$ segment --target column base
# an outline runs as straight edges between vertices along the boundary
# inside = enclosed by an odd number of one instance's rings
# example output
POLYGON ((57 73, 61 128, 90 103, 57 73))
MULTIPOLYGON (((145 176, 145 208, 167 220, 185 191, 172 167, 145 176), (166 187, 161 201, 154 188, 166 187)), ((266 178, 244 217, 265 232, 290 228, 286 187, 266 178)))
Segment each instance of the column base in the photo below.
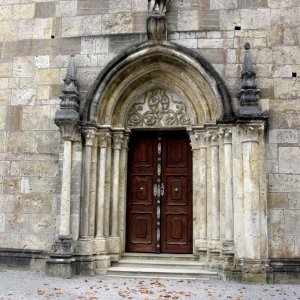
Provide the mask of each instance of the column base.
POLYGON ((95 257, 96 269, 96 274, 101 275, 105 275, 107 274, 107 270, 111 265, 111 260, 109 255, 100 255, 95 257))
POLYGON ((209 243, 209 245, 208 250, 210 255, 216 255, 214 256, 220 255, 221 250, 220 247, 220 240, 211 240, 209 243))
POLYGON ((76 274, 84 276, 94 276, 95 274, 95 260, 93 256, 92 255, 88 255, 86 256, 81 256, 77 257, 76 262, 76 274))
POLYGON ((235 252, 234 241, 232 240, 225 240, 224 242, 223 240, 222 247, 222 254, 227 255, 225 254, 232 255, 230 254, 234 255, 235 252))
POLYGON ((111 254, 119 255, 121 252, 121 248, 120 237, 109 237, 108 240, 108 253, 111 254))
POLYGON ((107 242, 106 238, 103 237, 99 238, 96 237, 93 241, 93 245, 94 253, 99 254, 103 254, 107 253, 107 242))
POLYGON ((50 258, 46 260, 46 275, 52 277, 71 278, 75 273, 74 245, 73 240, 69 237, 59 237, 59 239, 52 245, 52 249, 50 254, 50 258))
POLYGON ((237 281, 245 283, 267 283, 268 281, 268 273, 269 265, 268 260, 254 259, 241 259, 236 262, 235 270, 232 270, 232 280, 237 281))
POLYGON ((77 243, 77 250, 80 256, 81 255, 92 255, 93 253, 93 244, 91 239, 87 238, 80 238, 77 243))

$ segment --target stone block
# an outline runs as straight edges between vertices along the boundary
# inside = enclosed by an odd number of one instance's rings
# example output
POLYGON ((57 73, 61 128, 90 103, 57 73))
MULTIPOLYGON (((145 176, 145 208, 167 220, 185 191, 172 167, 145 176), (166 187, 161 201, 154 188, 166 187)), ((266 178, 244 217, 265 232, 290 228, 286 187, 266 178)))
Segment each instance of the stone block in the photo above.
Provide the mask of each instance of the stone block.
POLYGON ((238 6, 238 0, 230 0, 226 1, 220 0, 211 0, 210 3, 210 8, 211 10, 218 9, 236 9, 238 6))
POLYGON ((140 12, 147 13, 147 5, 145 5, 145 1, 141 0, 132 0, 132 11, 135 12, 140 12))
POLYGON ((77 78, 80 84, 85 85, 89 85, 93 82, 94 82, 97 77, 99 73, 99 69, 94 67, 92 68, 81 68, 77 69, 77 78))
POLYGON ((101 2, 98 0, 78 0, 77 3, 77 15, 85 15, 100 14, 104 14, 109 12, 109 8, 110 0, 101 0, 101 2))
MULTIPOLYGON (((60 38, 58 39, 52 39, 51 42, 51 54, 56 56, 59 55, 67 55, 68 59, 66 60, 68 61, 71 49, 75 55, 81 53, 81 38, 60 38)), ((62 65, 58 65, 59 68, 62 65)))
POLYGON ((268 207, 271 208, 281 208, 281 209, 285 208, 285 209, 289 207, 288 194, 286 193, 269 193, 268 196, 268 207))
POLYGON ((50 39, 52 34, 53 20, 53 18, 47 18, 43 19, 39 18, 40 19, 35 19, 33 33, 33 39, 50 39))
MULTIPOLYGON (((21 129, 22 125, 23 106, 17 105, 15 106, 9 106, 7 110, 6 125, 6 130, 11 131, 17 131, 21 129)), ((1 116, 1 112, 0 114, 1 116)))
POLYGON ((219 48, 223 49, 224 41, 223 39, 198 39, 198 48, 219 48))
MULTIPOLYGON (((132 7, 131 1, 125 0, 116 0, 114 1, 109 1, 109 12, 111 13, 126 12, 130 12, 131 10, 131 5, 132 7)), ((143 5, 146 7, 147 7, 147 5, 143 5)))
POLYGON ((269 174, 269 191, 272 192, 300 192, 300 175, 298 174, 269 174))
POLYGON ((36 133, 36 148, 39 153, 49 153, 51 154, 58 153, 60 149, 61 137, 59 132, 57 131, 41 131, 36 133))
POLYGON ((292 209, 296 209, 294 208, 299 209, 300 207, 300 193, 288 193, 289 207, 292 209))
POLYGON ((133 21, 132 14, 130 13, 119 13, 115 14, 106 14, 102 16, 102 34, 113 34, 132 33, 133 31, 133 21))
POLYGON ((266 8, 261 8, 259 9, 241 9, 241 27, 243 30, 248 29, 263 29, 270 26, 271 22, 271 20, 270 9, 266 8))
POLYGON ((240 26, 241 24, 241 20, 240 11, 236 10, 222 10, 220 13, 220 29, 223 30, 234 30, 235 28, 235 26, 240 26))
POLYGON ((18 39, 19 24, 15 21, 0 21, 0 29, 1 27, 0 33, 1 33, 0 37, 0 41, 13 41, 18 39))
POLYGON ((50 120, 51 110, 50 106, 42 105, 38 106, 30 107, 32 106, 24 107, 23 111, 22 124, 22 129, 30 131, 31 130, 49 130, 50 128, 50 120))
POLYGON ((34 16, 35 8, 35 4, 33 3, 29 3, 25 4, 17 4, 13 5, 13 13, 12 18, 16 20, 21 19, 32 19, 34 16))
POLYGON ((5 215, 4 213, 0 213, 0 233, 6 232, 5 231, 5 215))
POLYGON ((9 86, 9 82, 8 78, 0 78, 0 90, 7 89, 9 86))
POLYGON ((56 17, 74 16, 76 16, 77 10, 77 1, 67 0, 69 1, 59 1, 56 5, 56 17))
POLYGON ((271 236, 277 235, 282 235, 284 234, 285 224, 285 210, 283 209, 270 209, 268 213, 268 216, 269 228, 271 236))
POLYGON ((19 176, 19 162, 12 161, 10 167, 10 175, 13 176, 19 176))
POLYGON ((102 17, 102 15, 95 15, 91 16, 86 16, 68 17, 62 18, 61 32, 61 36, 64 37, 82 36, 97 35, 101 34, 102 27, 101 23, 102 17))
POLYGON ((299 78, 284 78, 286 79, 280 78, 275 78, 274 81, 274 89, 275 97, 279 99, 291 99, 296 98, 297 100, 300 96, 300 82, 299 78))
POLYGON ((32 227, 30 231, 35 234, 55 234, 56 222, 55 218, 53 215, 47 214, 34 214, 32 215, 31 216, 31 220, 32 224, 31 225, 32 227))
POLYGON ((10 166, 10 162, 8 161, 0 161, 0 176, 7 176, 9 173, 10 166))
POLYGON ((177 41, 175 42, 179 45, 189 48, 194 48, 194 49, 198 47, 198 44, 197 39, 180 39, 176 40, 177 41))
POLYGON ((95 55, 89 54, 91 55, 76 55, 75 58, 75 63, 76 67, 93 67, 97 66, 97 55, 93 54, 95 55))
POLYGON ((59 73, 59 69, 38 69, 36 72, 36 76, 35 76, 37 84, 39 85, 58 84, 60 83, 59 73))
POLYGON ((198 22, 199 26, 198 29, 201 31, 216 31, 220 30, 220 11, 218 10, 213 11, 207 10, 199 10, 199 17, 198 15, 199 24, 198 22))
POLYGON ((0 59, 0 77, 10 77, 12 73, 12 64, 11 60, 7 59, 0 59))
POLYGON ((11 101, 11 105, 33 105, 35 104, 36 96, 36 90, 32 88, 27 88, 29 89, 16 89, 12 91, 11 101))
POLYGON ((34 60, 34 64, 35 68, 41 69, 45 68, 49 68, 50 66, 50 56, 48 55, 41 55, 39 56, 35 56, 34 60))
POLYGON ((31 216, 27 214, 22 214, 21 212, 19 213, 6 213, 5 231, 8 232, 20 233, 24 233, 28 231, 30 222, 31 216))
POLYGON ((7 106, 2 106, 0 112, 0 130, 4 130, 6 126, 7 112, 8 108, 7 110, 7 106))
POLYGON ((197 10, 190 10, 184 11, 184 10, 178 12, 178 20, 177 29, 180 31, 185 31, 198 30, 199 28, 199 11, 197 10))
POLYGON ((238 0, 238 8, 249 8, 254 7, 252 8, 259 7, 268 7, 268 0, 238 0))
POLYGON ((275 8, 292 7, 294 5, 295 1, 293 0, 280 0, 282 1, 274 0, 268 0, 268 6, 271 8, 275 8))
POLYGON ((140 12, 138 13, 133 13, 133 32, 135 33, 139 32, 140 33, 145 33, 146 31, 146 24, 145 20, 147 19, 147 13, 145 12, 140 12))
POLYGON ((13 76, 16 77, 32 77, 33 75, 34 70, 33 67, 33 61, 34 63, 33 57, 15 57, 13 63, 13 76))
POLYGON ((48 100, 50 97, 50 86, 48 85, 44 85, 42 86, 38 86, 36 94, 36 99, 39 100, 48 100))
POLYGON ((0 8, 0 21, 5 20, 11 20, 12 18, 13 11, 12 8, 14 6, 10 5, 1 5, 0 8))
POLYGON ((20 153, 29 152, 33 152, 35 147, 35 135, 31 132, 9 132, 7 138, 7 151, 10 152, 20 153))
POLYGON ((20 164, 20 175, 23 176, 39 176, 40 174, 40 167, 39 162, 33 161, 21 161, 20 164))
POLYGON ((300 150, 299 146, 295 147, 279 147, 279 173, 287 173, 291 174, 292 173, 300 173, 300 164, 299 164, 295 162, 300 161, 300 150))
POLYGON ((14 233, 13 235, 10 233, 0 233, 1 247, 2 248, 21 248, 21 240, 22 234, 18 233, 14 233))
POLYGON ((59 277, 61 278, 68 279, 74 276, 76 272, 75 271, 75 260, 73 259, 48 259, 46 262, 46 275, 50 277, 59 277))
POLYGON ((300 64, 300 58, 299 47, 297 46, 278 46, 273 48, 273 57, 275 65, 277 66, 284 65, 282 66, 289 65, 300 64))
POLYGON ((18 177, 4 177, 3 182, 3 190, 4 194, 16 195, 16 194, 20 193, 20 178, 18 177))
POLYGON ((26 248, 30 249, 35 250, 49 251, 53 242, 54 238, 54 235, 46 235, 28 234, 24 234, 22 235, 21 248, 26 248))
POLYGON ((226 53, 224 49, 199 49, 201 50, 197 50, 209 63, 214 64, 225 64, 226 58, 226 53))
POLYGON ((6 132, 2 131, 0 131, 0 153, 1 153, 5 152, 6 148, 6 132))
POLYGON ((280 143, 285 144, 298 143, 298 131, 294 129, 275 129, 269 131, 269 143, 280 143))
POLYGON ((35 18, 47 18, 54 17, 56 14, 56 3, 54 2, 37 2, 35 6, 35 18))
POLYGON ((295 233, 295 228, 300 228, 300 211, 298 210, 286 210, 285 213, 285 235, 294 235, 295 233))
POLYGON ((57 161, 42 161, 44 162, 40 162, 40 168, 41 176, 44 177, 57 177, 59 173, 59 166, 57 161))

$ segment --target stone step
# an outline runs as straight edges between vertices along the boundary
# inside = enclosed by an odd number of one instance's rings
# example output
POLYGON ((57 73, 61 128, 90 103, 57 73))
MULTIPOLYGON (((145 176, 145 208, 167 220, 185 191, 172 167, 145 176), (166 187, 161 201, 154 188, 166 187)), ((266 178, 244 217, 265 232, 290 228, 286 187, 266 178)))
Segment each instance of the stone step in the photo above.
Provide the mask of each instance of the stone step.
POLYGON ((164 279, 162 278, 191 279, 200 279, 204 280, 217 279, 218 277, 217 272, 205 270, 199 270, 175 268, 153 268, 149 267, 145 268, 136 266, 130 267, 125 267, 113 266, 108 269, 107 276, 124 277, 147 278, 159 278, 164 279))
POLYGON ((123 259, 123 256, 121 260, 117 262, 113 262, 112 266, 125 267, 132 267, 136 266, 146 268, 168 268, 189 269, 196 269, 198 270, 203 269, 203 263, 201 263, 197 261, 190 261, 176 260, 170 261, 172 260, 152 259, 143 259, 129 258, 123 259))
POLYGON ((123 253, 122 255, 122 259, 135 259, 154 260, 169 260, 174 261, 178 260, 183 261, 181 260, 188 261, 198 261, 198 257, 194 255, 190 254, 169 254, 161 253, 163 254, 149 253, 123 253))

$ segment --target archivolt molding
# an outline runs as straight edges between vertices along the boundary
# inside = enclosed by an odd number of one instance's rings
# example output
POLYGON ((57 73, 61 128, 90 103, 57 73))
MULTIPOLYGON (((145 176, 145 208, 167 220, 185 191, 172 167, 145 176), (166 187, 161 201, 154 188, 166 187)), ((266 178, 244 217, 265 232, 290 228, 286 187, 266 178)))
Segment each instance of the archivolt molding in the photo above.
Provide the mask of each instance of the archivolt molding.
POLYGON ((128 109, 136 100, 137 93, 141 96, 142 92, 149 91, 151 86, 159 86, 160 88, 171 89, 175 94, 180 95, 186 106, 191 108, 195 113, 195 118, 192 125, 210 123, 214 123, 218 120, 227 120, 232 118, 232 112, 230 100, 228 94, 222 81, 216 71, 199 55, 185 48, 166 42, 159 43, 149 42, 132 48, 125 52, 108 65, 106 69, 101 73, 91 91, 86 102, 86 106, 82 118, 84 123, 94 123, 100 125, 111 125, 115 127, 125 127, 127 122, 124 117, 128 109))

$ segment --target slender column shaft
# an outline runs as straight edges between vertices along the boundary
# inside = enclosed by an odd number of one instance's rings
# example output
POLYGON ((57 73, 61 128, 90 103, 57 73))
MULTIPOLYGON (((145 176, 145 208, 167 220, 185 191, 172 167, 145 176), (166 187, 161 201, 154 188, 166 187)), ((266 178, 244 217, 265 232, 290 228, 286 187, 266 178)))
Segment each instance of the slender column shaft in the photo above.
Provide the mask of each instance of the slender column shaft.
POLYGON ((99 135, 100 141, 100 147, 99 168, 99 173, 98 192, 97 213, 97 238, 102 237, 104 237, 104 218, 105 208, 104 210, 105 204, 105 190, 106 168, 106 158, 107 142, 106 140, 109 136, 109 134, 103 133, 99 135))
POLYGON ((84 238, 88 238, 89 236, 89 212, 90 190, 90 184, 91 162, 92 152, 93 140, 96 134, 95 130, 88 130, 84 132, 86 137, 85 153, 84 162, 84 176, 83 195, 81 211, 81 237, 84 238))
POLYGON ((64 156, 63 163, 62 186, 61 200, 60 209, 60 218, 59 235, 62 236, 69 236, 70 234, 70 213, 71 191, 71 169, 72 163, 71 165, 72 153, 72 142, 69 140, 65 140, 64 143, 64 156))
POLYGON ((204 132, 201 137, 200 152, 200 162, 199 160, 200 168, 200 175, 199 173, 200 181, 200 233, 200 241, 202 250, 206 250, 207 248, 207 166, 206 161, 207 157, 207 153, 204 132))
POLYGON ((225 239, 228 240, 232 241, 234 238, 234 234, 233 211, 233 193, 232 170, 232 151, 231 134, 230 130, 226 130, 224 134, 224 156, 225 178, 225 239))
POLYGON ((114 134, 113 139, 114 144, 113 147, 113 183, 112 204, 112 237, 117 237, 119 236, 118 231, 119 217, 118 213, 119 197, 119 185, 120 161, 120 157, 121 143, 123 138, 123 134, 116 133, 118 134, 114 134))
POLYGON ((211 197, 212 205, 211 210, 212 214, 211 223, 211 238, 213 243, 217 243, 220 238, 220 214, 219 191, 219 153, 218 136, 218 132, 213 132, 211 139, 211 197))

